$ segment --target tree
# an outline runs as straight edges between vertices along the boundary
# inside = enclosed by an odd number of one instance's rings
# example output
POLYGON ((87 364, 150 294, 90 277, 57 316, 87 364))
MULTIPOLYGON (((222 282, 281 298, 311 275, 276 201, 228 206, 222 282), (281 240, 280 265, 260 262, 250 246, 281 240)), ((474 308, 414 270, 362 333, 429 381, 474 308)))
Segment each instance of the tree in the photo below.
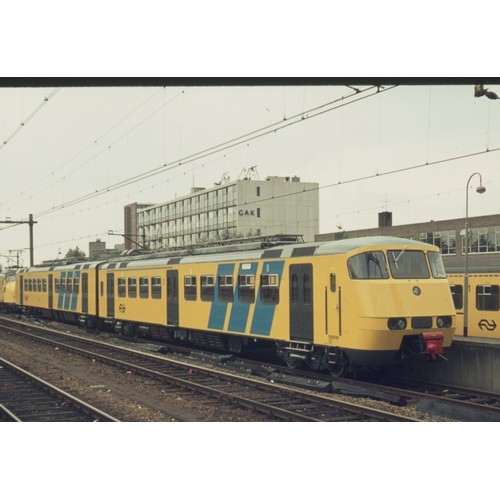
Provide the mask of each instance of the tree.
POLYGON ((81 259, 85 259, 86 255, 84 251, 80 250, 78 246, 74 249, 69 249, 65 256, 67 258, 81 259))

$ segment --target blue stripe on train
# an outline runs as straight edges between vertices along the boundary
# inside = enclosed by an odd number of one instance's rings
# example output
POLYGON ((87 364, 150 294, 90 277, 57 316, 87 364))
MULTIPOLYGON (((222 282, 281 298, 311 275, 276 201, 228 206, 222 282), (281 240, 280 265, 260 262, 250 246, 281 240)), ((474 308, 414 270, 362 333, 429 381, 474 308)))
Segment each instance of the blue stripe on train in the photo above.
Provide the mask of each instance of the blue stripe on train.
POLYGON ((210 329, 223 330, 228 303, 229 302, 223 302, 219 300, 219 281, 218 276, 223 275, 233 275, 234 264, 218 264, 217 275, 215 278, 214 295, 209 318, 208 327, 210 329))
MULTIPOLYGON (((73 292, 71 298, 71 309, 72 311, 76 311, 77 303, 79 292, 79 284, 76 293, 75 290, 75 286, 73 286, 73 292)), ((75 278, 75 282, 79 283, 80 279, 80 271, 76 271, 74 272, 75 278)))
MULTIPOLYGON (((276 307, 276 304, 261 303, 261 288, 260 285, 256 301, 250 333, 269 336, 270 335, 276 307)), ((280 286, 284 265, 284 261, 273 261, 269 262, 264 262, 262 270, 262 274, 278 274, 278 283, 280 286)))
POLYGON ((70 305, 70 302, 71 294, 67 292, 68 286, 68 284, 72 282, 73 272, 68 272, 67 275, 64 298, 64 309, 68 309, 70 305))
MULTIPOLYGON (((60 284, 59 286, 59 291, 58 289, 59 294, 58 301, 58 309, 62 309, 63 307, 63 293, 61 293, 60 284)), ((66 276, 66 272, 61 272, 60 279, 60 283, 64 279, 65 281, 66 276)))
MULTIPOLYGON (((244 333, 245 332, 249 314, 250 307, 251 303, 243 303, 239 301, 239 290, 240 286, 238 276, 235 289, 233 306, 232 306, 230 319, 229 321, 228 330, 231 331, 244 333)), ((256 275, 257 263, 250 264, 240 264, 239 268, 238 275, 256 275)))

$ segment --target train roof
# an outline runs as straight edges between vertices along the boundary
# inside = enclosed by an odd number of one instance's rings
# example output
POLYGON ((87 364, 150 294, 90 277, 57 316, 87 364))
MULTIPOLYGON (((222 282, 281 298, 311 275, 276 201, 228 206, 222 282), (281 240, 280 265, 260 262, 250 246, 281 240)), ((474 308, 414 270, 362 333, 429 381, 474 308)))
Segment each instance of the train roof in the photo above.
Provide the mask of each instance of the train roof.
MULTIPOLYGON (((107 261, 84 262, 71 264, 36 267, 30 269, 32 271, 40 271, 49 272, 54 270, 63 271, 83 270, 100 268, 111 269, 155 267, 184 263, 195 263, 269 259, 325 255, 345 254, 366 247, 388 246, 393 245, 399 248, 412 245, 425 246, 429 248, 437 248, 432 245, 413 240, 388 236, 369 236, 364 237, 322 242, 314 242, 282 245, 268 248, 259 248, 251 250, 229 251, 223 247, 218 247, 217 251, 210 249, 206 252, 177 252, 171 256, 151 257, 142 256, 135 259, 123 257, 107 261)), ((30 270, 26 268, 17 272, 26 272, 30 270)))
POLYGON ((325 255, 344 254, 365 247, 375 247, 383 245, 394 245, 400 248, 409 245, 427 246, 431 250, 435 246, 413 240, 394 237, 377 236, 322 242, 315 242, 296 244, 292 244, 263 249, 235 252, 225 252, 200 254, 137 260, 121 262, 108 262, 102 265, 102 269, 145 267, 153 267, 183 263, 197 263, 268 259, 273 259, 319 255, 325 255))

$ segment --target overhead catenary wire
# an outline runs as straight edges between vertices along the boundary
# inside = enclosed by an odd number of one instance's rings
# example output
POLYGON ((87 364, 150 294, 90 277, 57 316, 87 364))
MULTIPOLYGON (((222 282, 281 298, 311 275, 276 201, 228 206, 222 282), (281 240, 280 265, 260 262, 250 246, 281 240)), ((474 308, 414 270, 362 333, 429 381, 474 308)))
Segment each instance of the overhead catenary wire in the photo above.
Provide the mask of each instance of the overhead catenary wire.
MULTIPOLYGON (((263 198, 250 202, 243 203, 242 206, 246 206, 263 201, 268 201, 274 199, 285 198, 289 196, 294 196, 320 190, 363 181, 396 174, 423 168, 434 165, 444 164, 444 163, 500 151, 500 146, 499 148, 491 149, 443 159, 437 160, 433 162, 428 162, 374 174, 350 179, 308 189, 303 189, 302 191, 274 196, 270 198, 263 198)), ((43 247, 66 242, 75 241, 86 238, 90 236, 98 236, 105 233, 94 235, 90 235, 86 237, 80 237, 60 242, 47 243, 39 246, 43 247)), ((0 229, 0 231, 16 226, 18 224, 15 224, 0 229)), ((337 214, 341 216, 346 214, 337 214)))
POLYGON ((62 89, 58 88, 54 90, 47 96, 44 99, 25 119, 23 119, 16 129, 5 139, 4 139, 0 145, 0 151, 9 144, 16 135, 29 123, 48 102, 53 97, 62 89))
POLYGON ((135 183, 147 179, 151 177, 180 167, 187 164, 207 157, 220 152, 233 148, 246 142, 253 141, 264 136, 321 115, 360 101, 375 95, 380 92, 385 92, 397 86, 393 86, 381 89, 374 86, 368 89, 354 93, 347 97, 343 97, 315 107, 288 118, 284 121, 277 122, 267 126, 225 142, 160 166, 145 172, 79 197, 36 214, 36 217, 41 217, 55 211, 63 209, 135 183), (363 94, 370 90, 375 90, 375 93, 367 94, 363 94), (356 97, 356 99, 345 102, 349 97, 356 97))
MULTIPOLYGON (((159 89, 129 112, 97 138, 50 173, 23 190, 23 192, 7 200, 4 204, 9 203, 12 199, 16 199, 22 194, 24 194, 32 188, 38 186, 44 180, 49 178, 62 169, 91 148, 96 146, 102 139, 144 105, 157 95, 163 89, 159 89)), ((44 192, 62 181, 66 180, 69 176, 89 163, 101 155, 119 142, 125 137, 157 113, 184 92, 184 91, 178 93, 166 103, 165 102, 158 108, 126 132, 113 142, 60 178, 30 196, 32 198, 44 192)), ((8 207, 9 210, 23 203, 22 200, 17 203, 8 207)))
MULTIPOLYGON (((350 94, 301 112, 287 118, 286 116, 281 120, 252 131, 188 156, 173 161, 169 163, 164 162, 161 166, 149 171, 107 187, 84 196, 81 201, 85 201, 86 197, 92 198, 108 191, 127 186, 131 183, 138 182, 151 176, 173 168, 177 168, 196 159, 201 159, 221 151, 232 148, 248 140, 254 140, 262 136, 290 125, 297 123, 297 121, 309 118, 306 114, 316 113, 326 107, 341 102, 358 95, 375 90, 382 92, 397 86, 395 85, 381 90, 378 86, 372 86, 361 91, 357 91, 350 94)), ((183 90, 161 106, 143 120, 130 129, 111 144, 85 161, 63 177, 33 194, 31 198, 35 197, 58 183, 65 180, 72 174, 101 155, 150 118, 180 95, 185 94, 183 90)), ((9 210, 23 203, 20 199, 19 202, 4 209, 9 210)), ((82 152, 95 144, 97 140, 88 145, 82 152)), ((66 208, 71 201, 65 204, 61 204, 60 208, 66 208)), ((343 104, 344 105, 361 100, 357 99, 343 104)), ((373 93, 363 97, 371 97, 373 93)), ((81 202, 78 197, 75 202, 81 202)), ((75 159, 80 153, 70 160, 75 159)), ((178 148, 182 149, 182 143, 178 148)), ((109 132, 108 130, 101 138, 109 132)), ((38 184, 34 183, 31 187, 38 184)), ((114 125, 110 130, 116 127, 114 125)), ((4 205, 10 201, 9 199, 4 205)))
POLYGON ((401 168, 358 177, 332 183, 313 188, 307 189, 305 188, 301 191, 293 193, 288 193, 277 195, 267 199, 251 201, 243 203, 242 206, 250 205, 264 201, 268 201, 272 199, 276 199, 314 191, 344 185, 363 181, 391 175, 410 171, 420 169, 426 167, 478 156, 486 154, 500 151, 500 147, 496 148, 488 149, 457 156, 445 158, 429 162, 422 163, 401 168))

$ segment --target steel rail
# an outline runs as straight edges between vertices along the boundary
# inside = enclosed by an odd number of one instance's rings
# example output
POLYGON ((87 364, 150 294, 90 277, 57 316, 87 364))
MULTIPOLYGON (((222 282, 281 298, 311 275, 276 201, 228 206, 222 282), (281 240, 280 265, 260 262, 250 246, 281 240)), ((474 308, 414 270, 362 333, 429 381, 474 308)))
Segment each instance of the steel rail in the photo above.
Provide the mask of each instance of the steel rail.
POLYGON ((23 421, 19 418, 4 405, 0 403, 0 414, 1 414, 7 417, 8 421, 20 422, 23 421))
POLYGON ((16 374, 20 374, 26 379, 35 383, 46 391, 63 400, 70 402, 85 413, 91 416, 96 416, 106 421, 115 422, 119 422, 119 420, 103 411, 72 395, 35 375, 14 364, 3 358, 0 358, 0 365, 6 366, 10 370, 16 374))

